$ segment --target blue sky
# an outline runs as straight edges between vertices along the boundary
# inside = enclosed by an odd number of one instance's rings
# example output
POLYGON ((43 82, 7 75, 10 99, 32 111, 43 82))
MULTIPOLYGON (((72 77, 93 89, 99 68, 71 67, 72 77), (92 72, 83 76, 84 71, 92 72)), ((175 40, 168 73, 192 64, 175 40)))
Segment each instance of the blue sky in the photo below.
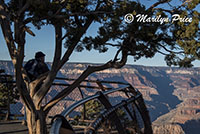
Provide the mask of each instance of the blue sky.
MULTIPOLYGON (((54 46, 55 42, 54 37, 54 30, 52 26, 46 26, 39 30, 38 30, 33 27, 31 27, 31 29, 36 35, 37 36, 33 37, 28 34, 26 36, 25 57, 25 61, 26 61, 33 58, 36 51, 43 51, 46 55, 46 61, 52 61, 54 53, 54 46)), ((104 63, 114 58, 114 54, 115 56, 116 50, 112 48, 110 49, 109 49, 107 53, 99 53, 96 51, 92 50, 92 51, 74 52, 70 58, 69 62, 79 62, 100 63, 104 63)), ((157 54, 151 59, 149 59, 143 58, 135 62, 134 61, 132 57, 129 57, 128 62, 128 64, 132 64, 150 66, 166 66, 166 64, 164 60, 164 58, 161 54, 157 54)), ((1 56, 0 60, 10 60, 7 47, 3 38, 2 31, 0 31, 0 54, 1 56)), ((88 29, 87 34, 91 35, 96 33, 98 26, 97 24, 94 24, 88 29)), ((144 2, 147 7, 156 1, 157 0, 140 0, 142 4, 144 2)), ((200 62, 199 61, 195 61, 194 63, 195 67, 199 67, 200 66, 200 62)), ((66 49, 63 46, 63 54, 66 49)), ((174 5, 179 3, 175 1, 174 5)))

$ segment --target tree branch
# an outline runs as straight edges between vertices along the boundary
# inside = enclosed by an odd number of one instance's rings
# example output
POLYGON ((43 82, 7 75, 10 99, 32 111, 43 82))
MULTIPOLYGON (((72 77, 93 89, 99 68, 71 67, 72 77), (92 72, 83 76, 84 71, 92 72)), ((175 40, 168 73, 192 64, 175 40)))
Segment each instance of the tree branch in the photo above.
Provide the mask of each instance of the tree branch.
POLYGON ((33 99, 34 97, 34 96, 36 92, 36 91, 40 90, 40 87, 39 87, 41 83, 45 80, 49 72, 47 72, 39 76, 36 80, 32 81, 29 85, 32 87, 30 88, 35 90, 31 91, 30 90, 30 94, 33 99))
POLYGON ((10 25, 10 18, 8 9, 6 7, 5 3, 2 1, 0 1, 0 18, 2 31, 9 51, 10 56, 12 60, 14 66, 16 70, 16 76, 17 80, 16 82, 17 88, 22 99, 27 108, 32 111, 35 111, 35 108, 32 100, 28 92, 25 84, 23 80, 22 74, 22 66, 24 55, 24 43, 25 43, 23 38, 25 37, 25 34, 22 26, 21 28, 18 27, 14 27, 19 29, 14 29, 21 31, 20 35, 17 36, 20 37, 22 41, 19 41, 20 44, 18 44, 18 49, 16 48, 10 25))
POLYGON ((59 24, 57 25, 58 24, 54 25, 55 31, 55 42, 56 40, 55 44, 56 48, 55 46, 54 58, 51 70, 48 74, 45 80, 44 79, 39 80, 40 83, 44 80, 44 82, 42 86, 34 95, 33 97, 36 102, 36 105, 39 106, 42 101, 42 100, 50 88, 54 79, 56 76, 57 72, 59 69, 58 70, 58 65, 60 62, 61 55, 62 51, 62 39, 61 41, 62 35, 62 28, 59 24))
POLYGON ((106 43, 104 44, 109 46, 116 47, 120 47, 122 46, 118 44, 106 43))
POLYGON ((92 15, 105 14, 111 14, 112 12, 98 11, 92 11, 94 12, 90 11, 92 12, 84 12, 86 13, 80 12, 72 13, 65 15, 55 15, 54 18, 60 19, 69 18, 69 16, 87 16, 92 15))
POLYGON ((114 58, 114 61, 118 61, 118 58, 117 58, 119 54, 122 49, 120 48, 117 52, 114 58))
POLYGON ((158 10, 170 13, 171 14, 175 13, 174 12, 174 10, 169 10, 161 8, 155 8, 152 10, 158 10))
POLYGON ((156 51, 161 54, 167 56, 165 55, 169 55, 167 54, 162 52, 158 50, 156 51))
MULTIPOLYGON (((84 26, 80 28, 80 31, 76 37, 75 36, 73 40, 73 44, 71 44, 68 48, 68 49, 65 53, 60 63, 61 64, 59 64, 57 69, 59 70, 69 59, 69 58, 74 50, 77 44, 80 40, 83 35, 84 33, 85 35, 85 33, 93 21, 94 20, 93 16, 88 16, 88 19, 84 26)), ((99 12, 97 11, 100 5, 100 0, 98 0, 98 3, 97 4, 94 12, 99 12)), ((67 33, 66 35, 63 37, 66 37, 67 33)), ((91 15, 90 13, 89 15, 91 15)), ((63 38, 62 39, 63 41, 63 38)))
POLYGON ((53 16, 54 17, 55 16, 66 6, 67 2, 68 2, 70 1, 66 0, 62 6, 62 7, 59 8, 53 16))
POLYGON ((101 66, 95 66, 97 67, 93 66, 94 67, 90 66, 81 74, 81 75, 78 79, 73 82, 73 84, 72 84, 68 87, 64 89, 59 93, 47 104, 46 105, 44 108, 44 109, 46 112, 47 114, 48 112, 53 105, 54 105, 65 97, 70 93, 77 87, 79 87, 77 86, 81 84, 80 83, 92 73, 94 72, 103 70, 111 67, 111 63, 113 62, 110 61, 105 64, 101 66))
MULTIPOLYGON (((56 75, 59 70, 68 60, 75 48, 77 44, 80 40, 83 35, 87 30, 90 25, 93 21, 93 16, 92 18, 90 17, 84 26, 85 27, 80 28, 80 32, 75 36, 74 37, 72 40, 73 43, 70 45, 64 55, 60 61, 61 62, 57 62, 56 60, 57 64, 54 64, 55 68, 53 68, 45 80, 42 86, 38 92, 34 95, 34 100, 37 100, 37 105, 39 105, 46 94, 49 90, 52 82, 53 82, 54 79, 56 75)), ((60 39, 61 39, 62 35, 60 34, 59 33, 59 37, 57 41, 60 39)), ((58 44, 59 47, 61 47, 60 45, 62 44, 58 44)), ((60 28, 59 32, 61 30, 60 28)), ((61 41, 60 43, 62 43, 61 41)))
POLYGON ((5 40, 10 54, 10 56, 15 67, 16 61, 16 48, 12 34, 11 28, 10 25, 10 17, 8 12, 8 8, 7 10, 5 3, 2 1, 0 1, 0 21, 1 27, 4 37, 5 40))
MULTIPOLYGON (((23 23, 25 24, 23 25, 29 24, 27 23, 31 23, 30 22, 35 20, 35 17, 29 17, 25 19, 23 23)), ((41 21, 49 18, 47 17, 49 16, 44 16, 46 17, 37 18, 38 20, 36 21, 41 21)))
POLYGON ((17 21, 16 23, 15 21, 15 34, 17 34, 21 33, 20 35, 16 35, 16 37, 18 41, 17 41, 18 43, 17 56, 15 70, 16 68, 16 84, 21 97, 25 104, 28 108, 30 110, 34 112, 36 111, 35 106, 32 99, 31 98, 27 89, 26 86, 25 82, 23 80, 22 73, 23 75, 22 71, 22 67, 24 56, 24 48, 25 40, 24 42, 25 36, 25 30, 24 32, 23 27, 19 27, 22 25, 18 23, 22 22, 21 21, 17 21))
POLYGON ((152 10, 159 5, 162 4, 169 2, 171 0, 161 0, 155 3, 147 9, 147 11, 152 10))
POLYGON ((57 70, 57 65, 58 65, 61 59, 62 49, 62 27, 59 25, 54 25, 56 37, 55 35, 55 42, 56 40, 55 45, 56 45, 55 49, 54 58, 52 66, 52 71, 57 71, 58 69, 57 70))
MULTIPOLYGON (((65 9, 66 4, 69 3, 70 3, 70 2, 66 0, 63 4, 62 7, 59 8, 53 16, 52 14, 52 18, 56 17, 54 18, 58 18, 57 17, 61 18, 59 17, 64 18, 71 16, 79 16, 83 15, 81 16, 86 15, 91 15, 89 11, 88 13, 90 14, 75 13, 67 14, 69 15, 65 16, 60 15, 62 16, 58 15, 61 11, 64 7, 65 9)), ((96 9, 99 8, 100 2, 99 0, 98 1, 96 8, 96 9)))
POLYGON ((97 66, 90 66, 80 75, 78 79, 77 79, 68 87, 64 89, 59 93, 48 103, 44 106, 45 113, 47 114, 52 107, 57 103, 64 98, 69 94, 77 87, 78 87, 78 84, 79 86, 81 82, 91 74, 95 72, 101 71, 106 69, 113 68, 119 68, 123 67, 126 63, 127 61, 127 57, 128 55, 126 50, 124 51, 123 49, 122 53, 122 57, 120 61, 118 62, 114 61, 110 61, 103 65, 97 66))
POLYGON ((22 13, 26 11, 25 10, 30 6, 30 2, 31 1, 27 0, 25 5, 21 8, 22 9, 18 11, 17 15, 20 16, 21 16, 22 13))
POLYGON ((77 44, 80 40, 83 35, 84 33, 85 35, 85 33, 93 21, 94 20, 93 17, 89 17, 88 20, 85 25, 81 28, 80 28, 79 32, 80 31, 72 40, 73 42, 68 48, 61 60, 61 61, 58 65, 58 71, 64 64, 65 63, 69 60, 69 58, 74 50, 77 44))
MULTIPOLYGON (((74 36, 71 40, 72 43, 69 46, 67 50, 57 66, 57 70, 54 72, 58 73, 57 72, 68 60, 75 48, 78 43, 83 35, 84 35, 87 30, 93 21, 94 19, 94 17, 93 17, 91 12, 89 12, 88 17, 85 24, 81 27, 79 25, 79 33, 78 31, 76 35, 74 35, 74 36)), ((40 100, 41 98, 41 96, 43 96, 47 93, 49 89, 46 88, 46 89, 42 91, 40 90, 42 92, 38 92, 38 94, 36 94, 34 99, 42 101, 40 100)), ((100 12, 98 11, 97 11, 99 7, 100 3, 100 1, 98 1, 98 3, 96 7, 94 12, 97 13, 95 12, 100 12)), ((50 73, 45 81, 47 80, 47 82, 49 78, 50 80, 51 76, 50 79, 49 76, 53 73, 50 73)), ((80 14, 72 14, 75 15, 79 15, 80 17, 80 14)), ((85 15, 87 15, 86 13, 85 15)), ((78 19, 77 17, 76 19, 78 19)), ((61 39, 63 39, 62 37, 61 39)))
POLYGON ((160 44, 157 44, 160 46, 166 51, 170 53, 181 54, 185 53, 183 52, 185 51, 180 51, 178 52, 167 49, 166 47, 160 44))

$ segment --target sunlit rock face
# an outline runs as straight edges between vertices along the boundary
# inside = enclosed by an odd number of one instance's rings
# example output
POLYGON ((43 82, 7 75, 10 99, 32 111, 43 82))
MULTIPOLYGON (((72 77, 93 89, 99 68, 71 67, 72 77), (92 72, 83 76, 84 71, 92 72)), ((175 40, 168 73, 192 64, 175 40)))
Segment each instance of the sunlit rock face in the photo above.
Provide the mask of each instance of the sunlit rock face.
POLYGON ((176 124, 167 124, 163 125, 153 125, 153 133, 156 134, 185 134, 185 133, 180 125, 176 124))

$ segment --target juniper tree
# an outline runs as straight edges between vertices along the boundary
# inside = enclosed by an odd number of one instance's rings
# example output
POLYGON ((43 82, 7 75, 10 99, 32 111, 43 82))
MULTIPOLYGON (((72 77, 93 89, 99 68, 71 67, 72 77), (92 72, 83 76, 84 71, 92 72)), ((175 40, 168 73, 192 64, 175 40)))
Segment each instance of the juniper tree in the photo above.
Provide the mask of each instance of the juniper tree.
MULTIPOLYGON (((6 108, 7 112, 5 118, 7 121, 10 117, 9 118, 10 113, 10 104, 15 104, 19 98, 19 95, 17 91, 13 82, 13 76, 4 74, 1 74, 0 77, 0 107, 5 108, 6 108)), ((0 112, 4 112, 2 111, 0 111, 0 112)))
POLYGON ((192 22, 191 23, 187 23, 181 22, 179 21, 174 24, 175 26, 173 27, 175 27, 172 32, 173 35, 176 39, 176 43, 184 52, 184 56, 182 56, 182 60, 176 55, 172 53, 170 56, 166 57, 167 60, 169 65, 177 65, 187 67, 187 66, 191 67, 192 66, 191 62, 195 60, 200 58, 200 37, 200 30, 199 26, 200 16, 199 9, 200 1, 198 0, 193 0, 188 2, 186 1, 176 10, 170 11, 172 12, 180 14, 180 15, 183 19, 186 16, 192 18, 192 22))
POLYGON ((197 34, 199 30, 197 23, 198 20, 194 21, 191 23, 168 23, 160 24, 155 22, 153 23, 138 23, 134 20, 131 24, 124 21, 124 17, 128 12, 134 15, 139 14, 146 14, 151 17, 161 14, 162 16, 171 17, 173 13, 178 13, 182 14, 186 12, 193 17, 193 20, 198 19, 197 14, 200 14, 194 9, 195 5, 199 4, 199 1, 195 0, 189 3, 184 1, 182 5, 173 5, 169 4, 174 0, 158 0, 149 7, 145 7, 145 2, 141 4, 139 0, 94 0, 10 0, 0 0, 0 21, 2 32, 12 60, 15 69, 16 83, 19 93, 27 110, 27 121, 29 132, 31 134, 43 134, 47 133, 45 118, 54 105, 64 98, 70 93, 86 78, 92 73, 110 68, 121 68, 126 64, 128 55, 134 57, 134 60, 138 60, 142 57, 151 58, 157 53, 161 53, 166 55, 167 64, 184 65, 182 61, 187 61, 189 66, 191 62, 186 58, 192 58, 191 54, 196 55, 187 49, 186 45, 180 43, 188 40, 192 40, 190 44, 194 43, 198 46, 197 34), (34 27, 27 27, 31 23, 35 28, 40 29, 48 25, 52 26, 54 28, 55 38, 55 46, 54 57, 50 71, 42 75, 33 82, 29 82, 26 73, 23 68, 24 54, 26 43, 26 37, 27 33, 33 36, 37 36, 31 30, 34 27), (60 92, 46 104, 42 105, 42 101, 49 90, 60 68, 67 62, 74 51, 90 50, 95 49, 102 53, 106 52, 111 47, 116 47, 116 55, 106 63, 98 66, 89 66, 71 85, 60 92), (98 32, 96 36, 86 36, 87 30, 94 22, 99 24, 98 32), (196 27, 195 34, 189 33, 188 35, 187 26, 196 27), (189 38, 183 38, 180 33, 182 29, 183 26, 186 30, 182 32, 189 38), (62 45, 65 45, 66 51, 62 55, 62 45), (168 5, 167 9, 158 7, 164 4, 168 5), (183 57, 176 58, 180 55, 183 57))

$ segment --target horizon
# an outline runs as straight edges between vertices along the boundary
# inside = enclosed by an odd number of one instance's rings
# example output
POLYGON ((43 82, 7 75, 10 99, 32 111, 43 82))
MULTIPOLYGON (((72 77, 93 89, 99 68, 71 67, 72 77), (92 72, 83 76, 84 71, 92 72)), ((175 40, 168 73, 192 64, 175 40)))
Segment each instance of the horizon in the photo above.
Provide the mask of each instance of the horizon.
MULTIPOLYGON (((122 68, 128 66, 136 66, 149 67, 164 68, 174 68, 185 69, 200 68, 200 67, 194 67, 196 66, 190 67, 186 67, 172 66, 155 66, 147 65, 133 64, 127 64, 122 67, 122 68)), ((88 62, 73 62, 69 61, 71 62, 67 62, 64 64, 95 64, 93 65, 97 64, 95 65, 102 64, 106 64, 104 63, 96 63, 92 62, 94 63, 88 62)), ((12 64, 12 61, 10 60, 4 60, 0 59, 0 62, 11 62, 12 64)), ((49 64, 47 63, 52 63, 52 61, 48 61, 45 63, 49 64)), ((108 68, 111 69, 116 69, 114 68, 108 68)), ((27 62, 29 61, 25 61, 23 62, 27 62)), ((121 69, 120 67, 119 69, 121 69)))

